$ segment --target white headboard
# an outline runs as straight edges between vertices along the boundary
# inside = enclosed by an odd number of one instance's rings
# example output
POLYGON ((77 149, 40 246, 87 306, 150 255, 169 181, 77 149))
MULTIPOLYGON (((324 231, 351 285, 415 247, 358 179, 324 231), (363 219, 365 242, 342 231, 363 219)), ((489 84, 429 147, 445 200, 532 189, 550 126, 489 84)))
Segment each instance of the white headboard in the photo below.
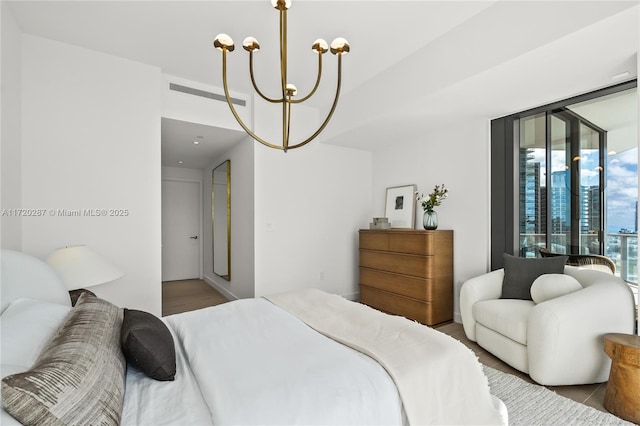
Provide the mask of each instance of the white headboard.
POLYGON ((54 271, 44 262, 37 258, 23 253, 11 250, 0 250, 1 273, 0 312, 4 311, 11 302, 19 298, 28 298, 47 301, 71 307, 69 293, 54 271))

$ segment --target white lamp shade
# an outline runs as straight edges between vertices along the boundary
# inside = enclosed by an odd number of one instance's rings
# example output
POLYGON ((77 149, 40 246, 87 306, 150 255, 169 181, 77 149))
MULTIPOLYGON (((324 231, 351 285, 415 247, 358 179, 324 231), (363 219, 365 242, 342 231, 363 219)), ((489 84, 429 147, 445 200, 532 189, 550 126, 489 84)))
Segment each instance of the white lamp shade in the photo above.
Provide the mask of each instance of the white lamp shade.
POLYGON ((47 259, 46 261, 56 272, 69 291, 106 283, 118 279, 125 274, 85 245, 75 245, 56 249, 47 259))

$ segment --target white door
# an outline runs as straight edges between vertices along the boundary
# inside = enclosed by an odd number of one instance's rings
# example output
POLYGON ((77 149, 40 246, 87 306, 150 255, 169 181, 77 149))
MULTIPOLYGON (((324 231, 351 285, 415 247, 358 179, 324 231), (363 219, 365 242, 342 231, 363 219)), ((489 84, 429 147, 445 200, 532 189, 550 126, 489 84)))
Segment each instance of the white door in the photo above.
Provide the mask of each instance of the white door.
POLYGON ((167 281, 200 278, 200 257, 201 238, 199 234, 200 226, 200 187, 198 182, 162 180, 162 280, 167 281))

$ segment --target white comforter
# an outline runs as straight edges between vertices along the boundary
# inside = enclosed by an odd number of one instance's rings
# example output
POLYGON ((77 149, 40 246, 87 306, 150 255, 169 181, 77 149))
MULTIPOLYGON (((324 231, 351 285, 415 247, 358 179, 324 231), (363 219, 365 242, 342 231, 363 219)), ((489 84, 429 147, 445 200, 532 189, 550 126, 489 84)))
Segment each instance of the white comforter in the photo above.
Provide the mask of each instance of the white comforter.
POLYGON ((402 424, 402 405, 394 383, 382 367, 369 357, 322 336, 291 315, 264 299, 249 299, 167 318, 167 322, 182 342, 189 362, 200 384, 201 391, 209 405, 214 423, 222 425, 233 424, 252 425, 281 424, 402 424))
POLYGON ((315 289, 305 289, 268 297, 270 301, 303 321, 315 330, 333 339, 370 356, 383 366, 393 379, 401 397, 406 415, 410 424, 460 425, 465 424, 482 425, 499 424, 504 421, 503 414, 490 393, 487 379, 472 351, 451 337, 425 326, 398 316, 383 315, 368 306, 351 302, 341 297, 315 289))
MULTIPOLYGON (((164 318, 174 335, 177 358, 177 373, 175 382, 157 382, 132 369, 127 374, 125 401, 122 425, 192 425, 347 424, 408 424, 396 385, 386 370, 372 358, 318 333, 297 318, 265 299, 246 299, 209 308, 164 318)), ((446 377, 446 372, 441 372, 439 382, 433 384, 443 396, 451 399, 446 409, 469 411, 470 407, 459 403, 455 393, 470 393, 465 381, 446 377)), ((425 404, 440 402, 424 400, 425 404)))

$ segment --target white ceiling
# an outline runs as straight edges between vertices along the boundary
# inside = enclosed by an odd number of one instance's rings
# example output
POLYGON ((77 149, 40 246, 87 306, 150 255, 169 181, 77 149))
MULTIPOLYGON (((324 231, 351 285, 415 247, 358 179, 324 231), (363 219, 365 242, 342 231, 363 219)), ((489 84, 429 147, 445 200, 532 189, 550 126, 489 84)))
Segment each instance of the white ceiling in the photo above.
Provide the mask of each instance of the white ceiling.
POLYGON ((219 153, 227 151, 234 144, 248 137, 244 132, 177 120, 163 117, 161 123, 162 166, 185 167, 199 169, 204 169, 211 165, 211 159, 217 157, 219 153))
MULTIPOLYGON (((633 79, 637 74, 638 28, 638 1, 385 1, 321 1, 295 0, 289 12, 289 78, 302 93, 310 89, 315 78, 317 62, 309 47, 317 37, 329 41, 341 35, 349 40, 352 50, 343 60, 343 92, 332 122, 321 136, 324 142, 364 149, 375 149, 395 141, 415 138, 436 126, 467 118, 493 118, 612 84, 610 76, 627 70, 633 79)), ((22 31, 157 66, 165 73, 221 88, 221 54, 211 46, 214 38, 221 31, 230 35, 239 47, 229 57, 230 88, 236 92, 252 93, 247 72, 248 56, 240 46, 245 36, 253 35, 261 42, 261 50, 256 55, 256 79, 264 92, 273 93, 278 83, 278 14, 267 1, 19 1, 8 2, 22 31)), ((239 134, 209 130, 163 119, 163 156, 172 166, 195 134, 233 143, 239 134)), ((336 58, 328 53, 323 64, 323 82, 313 103, 324 110, 334 91, 336 58)), ((200 168, 195 161, 185 150, 184 166, 200 168)))

